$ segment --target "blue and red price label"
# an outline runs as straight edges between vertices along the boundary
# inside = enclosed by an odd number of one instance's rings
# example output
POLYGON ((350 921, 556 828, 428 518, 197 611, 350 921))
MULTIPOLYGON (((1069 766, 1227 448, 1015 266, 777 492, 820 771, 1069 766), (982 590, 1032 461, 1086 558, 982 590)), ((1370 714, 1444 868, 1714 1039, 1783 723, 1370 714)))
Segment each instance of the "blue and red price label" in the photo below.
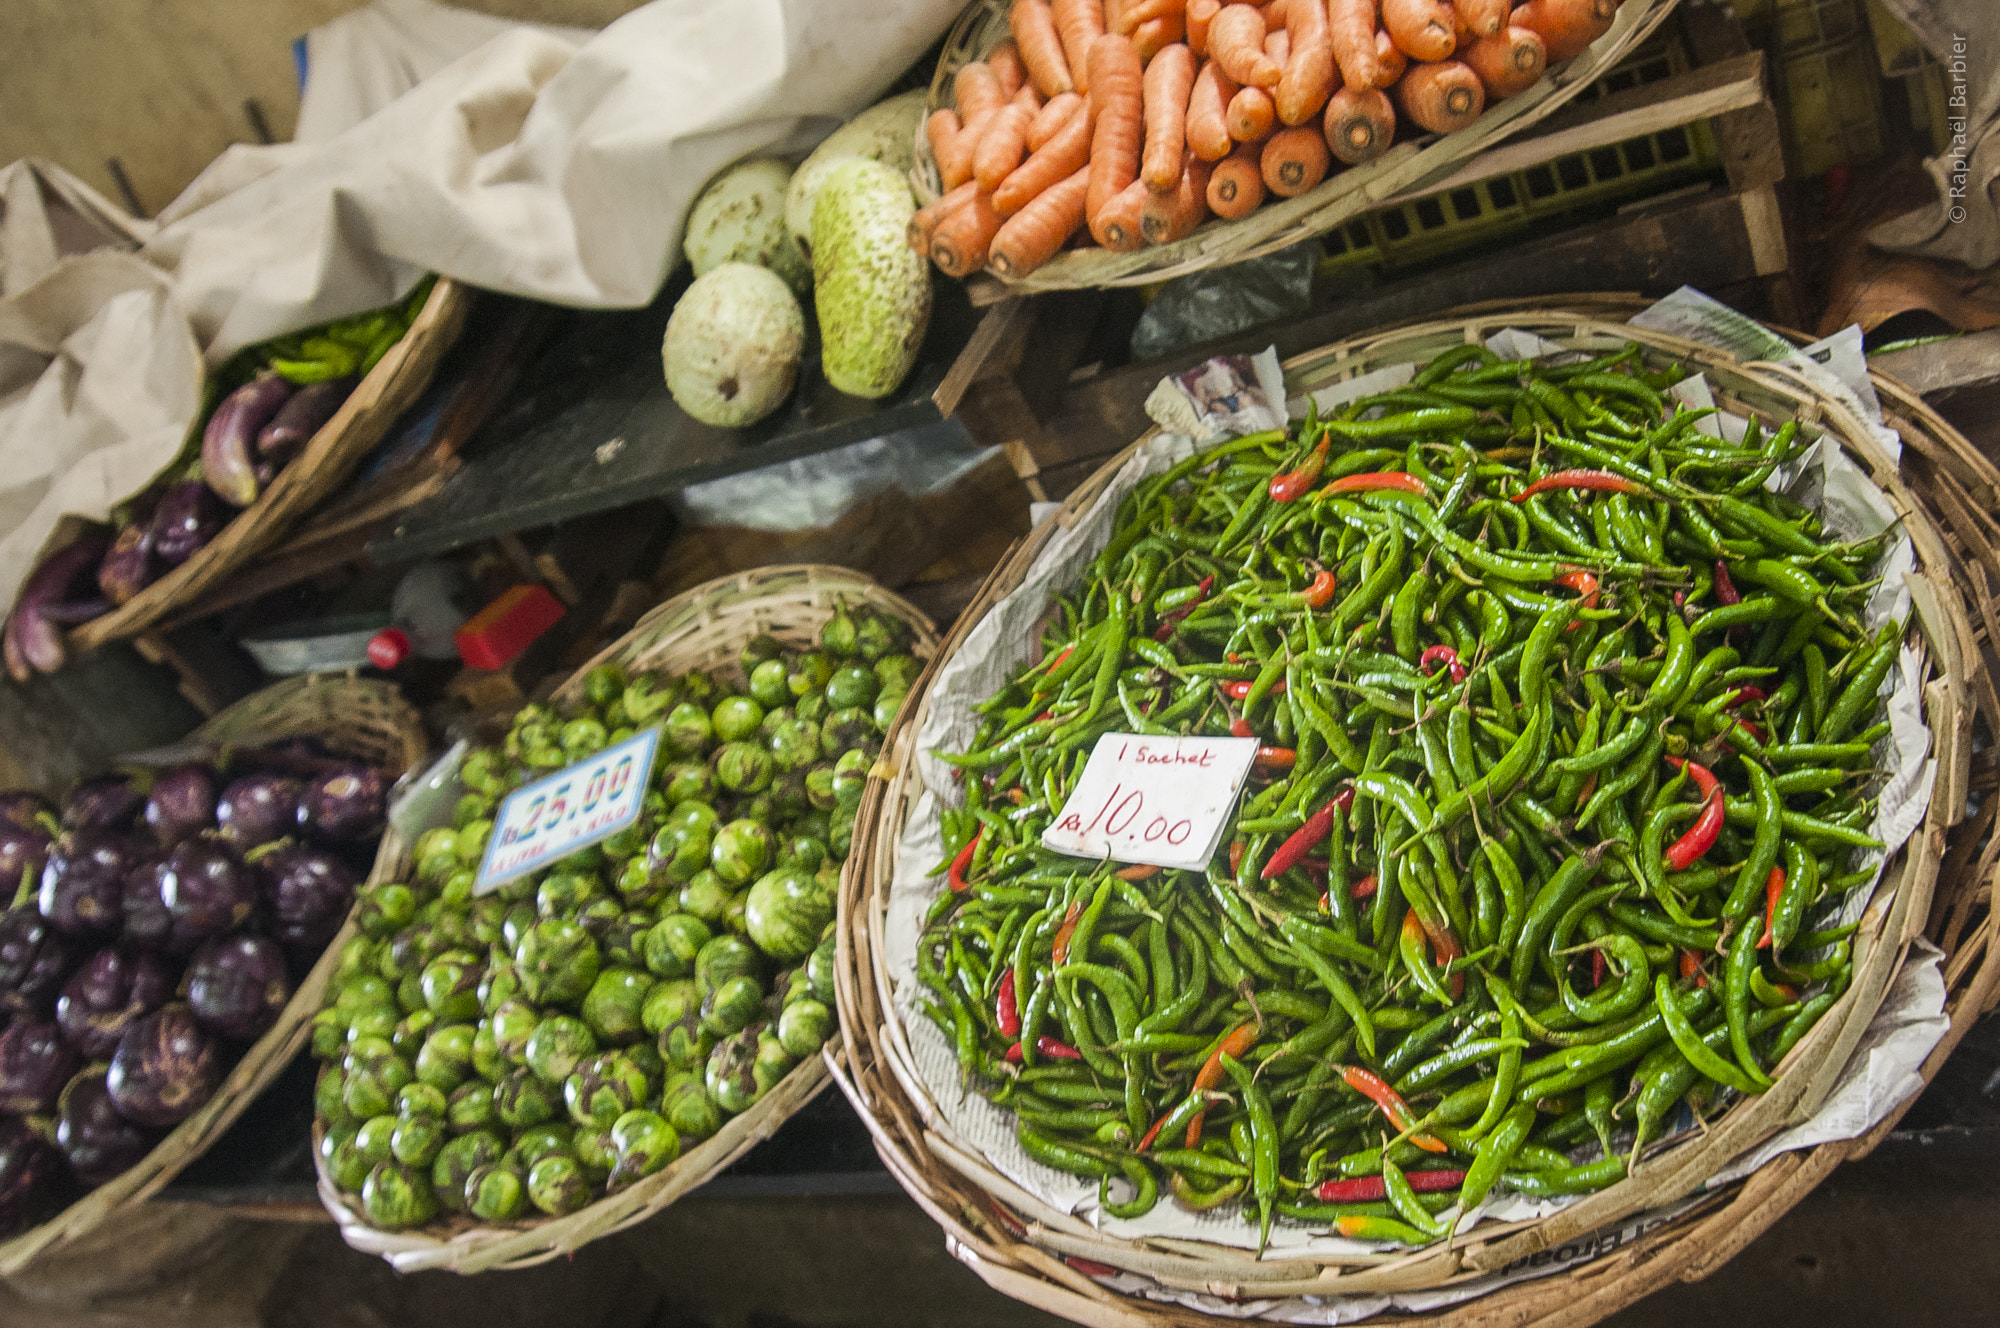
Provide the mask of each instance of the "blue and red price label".
POLYGON ((501 805, 474 888, 474 895, 485 895, 511 880, 545 866, 621 830, 638 819, 658 747, 659 729, 648 729, 577 764, 510 794, 501 805))

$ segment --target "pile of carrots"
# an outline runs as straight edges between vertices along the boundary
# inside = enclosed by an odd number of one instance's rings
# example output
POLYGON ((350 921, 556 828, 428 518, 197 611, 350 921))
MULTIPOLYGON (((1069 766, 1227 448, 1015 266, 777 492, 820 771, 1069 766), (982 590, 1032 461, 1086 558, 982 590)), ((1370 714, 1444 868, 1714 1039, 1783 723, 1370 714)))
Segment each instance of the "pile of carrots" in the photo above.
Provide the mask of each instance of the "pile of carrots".
POLYGON ((1472 123, 1487 104, 1532 87, 1548 63, 1574 57, 1610 28, 1618 0, 1374 0, 1273 0, 1261 5, 1214 0, 1011 0, 1008 39, 954 75, 954 108, 933 111, 926 130, 945 193, 915 215, 910 242, 949 275, 965 276, 984 268, 1015 279, 1046 263, 1082 230, 1104 248, 1123 252, 1179 240, 1210 217, 1243 218, 1271 196, 1291 198, 1318 186, 1336 162, 1357 166, 1386 152, 1403 122, 1422 132, 1446 133, 1472 123))

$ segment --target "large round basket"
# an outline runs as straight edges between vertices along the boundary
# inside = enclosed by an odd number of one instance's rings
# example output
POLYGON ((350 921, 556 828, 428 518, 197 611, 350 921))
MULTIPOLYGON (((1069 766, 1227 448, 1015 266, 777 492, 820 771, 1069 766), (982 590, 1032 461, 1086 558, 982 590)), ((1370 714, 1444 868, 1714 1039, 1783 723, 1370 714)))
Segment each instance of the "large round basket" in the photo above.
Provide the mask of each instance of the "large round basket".
MULTIPOLYGON (((400 1270, 447 1269, 461 1273, 528 1267, 572 1252, 589 1242, 646 1220, 731 1165, 820 1092, 827 1082, 827 1060, 808 1056, 750 1109, 726 1121, 718 1133, 686 1152, 666 1168, 579 1211, 562 1217, 483 1226, 463 1214, 421 1229, 391 1232, 374 1229, 343 1197, 319 1161, 318 1193, 351 1247, 383 1257, 400 1270)), ((577 671, 553 696, 557 703, 580 697, 584 674, 600 663, 617 662, 632 670, 711 671, 742 678, 737 661, 744 642, 764 632, 793 647, 809 647, 838 606, 868 607, 906 622, 915 632, 914 654, 927 661, 939 647, 934 627, 919 609, 856 571, 821 565, 782 565, 711 580, 649 611, 626 635, 577 671)), ((392 879, 409 868, 408 846, 392 830, 372 880, 392 879)))
MULTIPOLYGON (((167 1135, 141 1162, 64 1209, 60 1214, 0 1245, 0 1277, 17 1272, 42 1251, 79 1238, 114 1214, 147 1201, 217 1140, 308 1041, 311 1016, 317 1011, 351 923, 336 936, 295 991, 274 1025, 247 1050, 206 1104, 167 1135)), ((423 759, 427 744, 419 716, 393 683, 326 675, 292 678, 247 697, 207 721, 190 735, 190 740, 222 747, 260 745, 298 736, 314 737, 335 753, 377 766, 393 779, 423 759)))
POLYGON ((428 385, 442 358, 461 333, 474 292, 440 276, 408 331, 381 359, 301 452, 248 508, 236 514, 219 535, 196 554, 115 609, 70 631, 71 648, 82 651, 138 634, 213 590, 246 562, 281 539, 296 522, 332 495, 350 476, 428 385))
MULTIPOLYGON (((1318 186, 1291 199, 1273 199, 1239 220, 1210 220, 1180 241, 1122 253, 1087 244, 1066 250, 1028 275, 1006 282, 1017 290, 1047 290, 1148 284, 1268 254, 1326 232, 1371 209, 1383 199, 1418 186, 1551 114, 1611 69, 1662 23, 1677 0, 1624 0, 1611 29, 1587 50, 1552 70, 1527 91, 1490 106, 1471 125, 1448 134, 1407 136, 1375 161, 1335 171, 1318 186)), ((951 106, 953 78, 959 68, 983 57, 1008 35, 1008 0, 974 0, 947 35, 928 99, 928 110, 951 106)), ((924 203, 939 197, 942 185, 926 134, 918 128, 914 180, 924 203)))
MULTIPOLYGON (((1046 1204, 1005 1177, 954 1131, 923 1086, 885 962, 885 909, 903 828, 920 792, 913 741, 930 704, 931 676, 899 719, 863 801, 854 867, 844 880, 838 1001, 844 1041, 836 1078, 870 1128, 885 1165, 945 1230, 950 1249, 997 1290, 1080 1322, 1102 1325, 1215 1322, 1184 1304, 1115 1291, 1100 1278, 1230 1303, 1230 1317, 1258 1316, 1286 1297, 1441 1293, 1423 1313, 1398 1315, 1398 1323, 1589 1325, 1667 1282, 1702 1278, 1762 1232, 1843 1160, 1866 1154, 1893 1125, 1908 1101, 1864 1136, 1779 1155, 1737 1184, 1702 1188, 1726 1163, 1813 1113, 1832 1090, 1915 938, 1942 948, 1950 1028, 1920 1068, 1926 1083, 1980 1013, 2000 999, 2000 955, 1990 889, 2000 849, 1992 801, 1962 824, 1977 720, 1987 744, 2000 734, 2000 702, 1981 662, 1966 598, 1990 630, 2000 609, 2000 473, 1908 390, 1878 375, 1875 387, 1904 448, 1900 472, 1858 420, 1799 378, 1771 364, 1744 364, 1710 346, 1609 321, 1635 311, 1584 297, 1587 314, 1515 309, 1410 326, 1306 353, 1285 365, 1289 391, 1311 390, 1388 365, 1422 360, 1513 326, 1575 348, 1639 342, 1653 364, 1675 359, 1706 373, 1725 409, 1813 423, 1838 442, 1891 500, 1915 546, 1914 621, 1933 662, 1923 701, 1939 772, 1924 822, 1890 861, 1859 929, 1853 988, 1784 1063, 1774 1090, 1738 1102, 1701 1132, 1646 1162, 1633 1177, 1539 1221, 1480 1227, 1454 1244, 1348 1262, 1289 1256, 1269 1259, 1192 1240, 1125 1240, 1046 1204), (1480 1279, 1521 1267, 1546 1267, 1550 1274, 1470 1297, 1480 1279), (1622 1238, 1592 1245, 1593 1234, 1623 1230, 1622 1238)), ((1075 523, 1104 493, 1130 450, 1101 468, 1003 562, 947 638, 930 675, 959 650, 974 624, 1018 585, 1058 529, 1075 523)))

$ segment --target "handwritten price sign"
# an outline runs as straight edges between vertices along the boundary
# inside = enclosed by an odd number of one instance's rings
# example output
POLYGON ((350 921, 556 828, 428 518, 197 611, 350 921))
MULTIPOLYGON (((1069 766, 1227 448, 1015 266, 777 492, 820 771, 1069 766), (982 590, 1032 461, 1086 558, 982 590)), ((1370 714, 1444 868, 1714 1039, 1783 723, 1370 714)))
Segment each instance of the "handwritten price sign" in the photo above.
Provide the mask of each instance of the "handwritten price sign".
POLYGON ((659 730, 650 728, 571 767, 512 793, 501 805, 474 888, 474 895, 485 895, 509 881, 548 864, 623 829, 638 817, 657 749, 659 730))
POLYGON ((1046 848, 1069 855, 1192 870, 1203 870, 1213 855, 1259 745, 1255 738, 1159 737, 1112 733, 1099 738, 1074 792, 1041 840, 1046 848))

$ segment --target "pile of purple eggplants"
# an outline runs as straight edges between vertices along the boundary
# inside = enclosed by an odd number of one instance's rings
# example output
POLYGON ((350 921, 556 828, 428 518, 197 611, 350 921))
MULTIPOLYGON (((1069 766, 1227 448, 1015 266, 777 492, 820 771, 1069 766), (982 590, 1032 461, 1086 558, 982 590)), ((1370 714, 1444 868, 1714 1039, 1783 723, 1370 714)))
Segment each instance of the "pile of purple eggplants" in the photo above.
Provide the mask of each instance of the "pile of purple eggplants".
POLYGON ((110 528, 92 527, 45 557, 24 583, 0 635, 0 653, 11 676, 24 683, 33 672, 54 673, 67 661, 63 629, 88 622, 122 605, 213 541, 238 513, 255 502, 337 412, 375 363, 407 332, 434 284, 428 277, 399 304, 344 319, 313 332, 295 334, 256 346, 242 355, 251 377, 217 402, 203 426, 199 459, 175 464, 137 498, 120 505, 110 528))
POLYGON ((385 819, 386 780, 380 770, 332 756, 315 739, 297 738, 276 746, 230 752, 227 769, 203 763, 88 778, 56 806, 32 792, 0 793, 0 877, 19 886, 12 906, 0 915, 0 1239, 40 1221, 83 1191, 109 1181, 140 1161, 170 1129, 206 1104, 237 1059, 276 1021, 297 986, 341 927, 376 848, 385 819))

